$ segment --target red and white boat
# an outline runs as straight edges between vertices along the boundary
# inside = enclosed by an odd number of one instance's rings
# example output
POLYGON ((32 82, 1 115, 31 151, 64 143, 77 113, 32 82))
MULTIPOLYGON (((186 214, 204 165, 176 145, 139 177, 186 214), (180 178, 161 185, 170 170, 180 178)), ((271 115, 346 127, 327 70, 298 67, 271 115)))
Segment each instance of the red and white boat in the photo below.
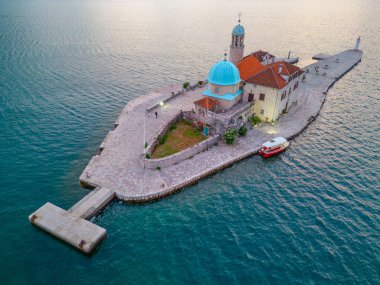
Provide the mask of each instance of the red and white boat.
POLYGON ((281 153, 286 150, 286 149, 289 145, 289 143, 285 138, 281 137, 277 137, 273 139, 267 142, 266 142, 262 145, 262 149, 259 151, 259 155, 264 156, 262 157, 267 158, 278 154, 281 153))

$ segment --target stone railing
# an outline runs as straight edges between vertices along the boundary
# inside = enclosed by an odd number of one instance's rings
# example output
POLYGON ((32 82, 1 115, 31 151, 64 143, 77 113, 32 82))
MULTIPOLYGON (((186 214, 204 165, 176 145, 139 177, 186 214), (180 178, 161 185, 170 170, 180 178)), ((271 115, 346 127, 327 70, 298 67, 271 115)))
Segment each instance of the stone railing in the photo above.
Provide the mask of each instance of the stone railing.
POLYGON ((148 159, 144 158, 144 162, 145 168, 150 169, 160 169, 165 168, 190 158, 195 155, 201 152, 206 150, 210 147, 216 144, 220 139, 220 135, 209 137, 209 138, 191 147, 174 154, 167 157, 162 158, 158 159, 148 159))
POLYGON ((192 111, 183 111, 183 117, 188 121, 193 123, 199 121, 205 122, 207 124, 211 126, 214 125, 215 120, 212 118, 208 116, 201 116, 197 114, 192 111))
POLYGON ((235 112, 231 115, 228 117, 232 118, 238 116, 252 107, 255 103, 255 101, 252 101, 251 103, 244 106, 235 112))
POLYGON ((241 114, 246 111, 250 108, 255 104, 254 100, 253 102, 244 106, 232 114, 228 116, 224 116, 220 114, 209 111, 207 112, 207 116, 214 119, 219 121, 225 125, 229 125, 233 119, 237 117, 241 114))
POLYGON ((217 120, 226 125, 227 124, 229 123, 230 119, 230 118, 225 117, 219 114, 215 113, 211 111, 208 111, 207 114, 208 117, 213 119, 217 120))

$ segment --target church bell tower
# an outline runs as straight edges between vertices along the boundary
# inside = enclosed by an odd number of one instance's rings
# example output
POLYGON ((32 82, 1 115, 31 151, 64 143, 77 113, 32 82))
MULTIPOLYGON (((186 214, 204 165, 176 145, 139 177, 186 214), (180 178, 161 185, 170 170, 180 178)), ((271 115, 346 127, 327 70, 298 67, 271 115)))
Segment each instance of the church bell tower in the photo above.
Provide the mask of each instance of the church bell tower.
POLYGON ((241 19, 240 18, 241 14, 239 14, 239 16, 238 25, 235 26, 232 32, 232 41, 230 47, 230 51, 229 60, 235 64, 235 65, 242 60, 244 53, 244 34, 245 36, 244 28, 241 24, 240 26, 241 19))

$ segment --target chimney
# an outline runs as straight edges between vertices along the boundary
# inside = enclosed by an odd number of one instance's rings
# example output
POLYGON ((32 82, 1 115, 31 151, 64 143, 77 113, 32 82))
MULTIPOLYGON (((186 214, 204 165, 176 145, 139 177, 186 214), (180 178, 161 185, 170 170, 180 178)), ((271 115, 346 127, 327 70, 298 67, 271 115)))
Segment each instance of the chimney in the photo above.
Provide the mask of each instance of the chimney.
POLYGON ((281 74, 283 66, 281 65, 283 64, 279 64, 279 66, 278 73, 281 74))

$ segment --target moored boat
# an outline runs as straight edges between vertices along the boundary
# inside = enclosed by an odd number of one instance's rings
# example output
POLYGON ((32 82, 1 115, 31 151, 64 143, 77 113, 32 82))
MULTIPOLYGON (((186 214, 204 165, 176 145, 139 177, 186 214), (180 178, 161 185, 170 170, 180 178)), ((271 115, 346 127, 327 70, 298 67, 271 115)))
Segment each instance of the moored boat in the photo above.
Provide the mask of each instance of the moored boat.
POLYGON ((289 143, 285 138, 281 137, 277 137, 273 139, 267 142, 266 142, 262 145, 262 149, 259 151, 259 155, 264 156, 262 157, 267 158, 278 154, 281 153, 286 150, 286 149, 289 145, 289 143))

